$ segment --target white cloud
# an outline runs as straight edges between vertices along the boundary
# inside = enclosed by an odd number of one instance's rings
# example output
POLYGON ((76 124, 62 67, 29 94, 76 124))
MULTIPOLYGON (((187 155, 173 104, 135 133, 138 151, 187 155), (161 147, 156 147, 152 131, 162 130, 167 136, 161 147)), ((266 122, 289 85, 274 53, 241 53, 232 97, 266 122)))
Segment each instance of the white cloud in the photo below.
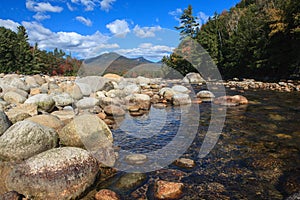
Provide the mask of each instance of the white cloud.
POLYGON ((49 2, 36 2, 32 0, 27 0, 26 3, 26 8, 29 10, 36 12, 56 12, 58 13, 62 11, 63 9, 62 7, 56 6, 51 5, 49 2))
POLYGON ((203 12, 199 12, 197 16, 198 18, 198 22, 200 26, 201 26, 207 22, 209 18, 210 17, 203 12))
POLYGON ((173 50, 176 48, 163 45, 154 45, 151 43, 142 43, 136 48, 126 49, 122 49, 116 50, 116 52, 122 55, 124 55, 128 57, 132 57, 134 58, 142 56, 148 59, 157 61, 162 59, 162 57, 168 55, 173 52, 173 50))
POLYGON ((85 6, 85 10, 88 11, 93 11, 96 6, 100 4, 100 0, 71 0, 71 2, 77 4, 85 6))
POLYGON ((69 2, 67 2, 67 6, 70 11, 75 11, 76 9, 76 8, 72 6, 69 2))
POLYGON ((52 17, 49 15, 47 15, 40 12, 38 12, 32 17, 35 19, 39 21, 46 20, 44 19, 49 19, 52 17))
POLYGON ((158 31, 162 30, 163 29, 159 26, 149 27, 141 27, 138 25, 136 25, 133 30, 136 36, 142 38, 156 37, 155 36, 155 32, 158 31))
POLYGON ((20 24, 11 20, 7 19, 9 20, 6 20, 0 19, 0 27, 4 27, 13 31, 17 32, 17 27, 21 25, 20 24))
POLYGON ((102 0, 100 3, 101 9, 106 11, 107 12, 113 7, 111 5, 117 0, 102 0))
POLYGON ((87 26, 92 26, 92 23, 90 19, 82 17, 83 16, 78 16, 77 15, 76 20, 86 25, 87 26))
POLYGON ((117 37, 124 38, 130 31, 128 24, 126 21, 127 20, 120 20, 118 19, 113 22, 110 22, 112 23, 106 25, 106 29, 107 27, 113 35, 117 37))
POLYGON ((73 32, 53 32, 45 27, 41 24, 36 22, 22 22, 22 26, 23 24, 27 30, 29 38, 31 44, 38 43, 40 48, 47 50, 52 50, 55 48, 62 49, 67 52, 72 52, 72 54, 76 54, 80 58, 84 58, 96 56, 100 54, 100 49, 104 49, 119 48, 118 44, 111 44, 107 43, 109 37, 102 34, 98 31, 91 35, 83 35, 73 32))
POLYGON ((175 9, 177 10, 171 11, 167 14, 174 16, 177 16, 183 13, 182 9, 180 8, 175 9))

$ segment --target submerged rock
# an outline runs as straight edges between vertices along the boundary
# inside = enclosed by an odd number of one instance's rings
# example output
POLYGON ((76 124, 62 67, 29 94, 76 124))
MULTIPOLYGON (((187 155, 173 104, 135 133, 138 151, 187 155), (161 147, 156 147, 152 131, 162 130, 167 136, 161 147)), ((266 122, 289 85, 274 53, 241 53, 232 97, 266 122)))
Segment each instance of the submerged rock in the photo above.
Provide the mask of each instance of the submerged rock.
POLYGON ((97 200, 120 200, 120 198, 114 191, 106 189, 104 189, 100 190, 100 191, 96 193, 95 198, 97 200))
POLYGON ((235 95, 233 96, 222 96, 215 99, 214 98, 214 103, 217 104, 221 105, 234 106, 242 104, 248 104, 248 102, 247 98, 241 95, 235 95))
POLYGON ((93 184, 98 172, 98 164, 95 158, 92 156, 85 150, 79 148, 69 147, 52 149, 32 157, 20 164, 14 167, 14 168, 7 178, 6 183, 7 187, 32 199, 51 199, 55 200, 74 199, 79 196, 89 187, 93 184))
POLYGON ((155 193, 155 197, 158 199, 178 199, 182 196, 183 192, 182 190, 184 185, 182 184, 184 183, 169 182, 160 180, 156 182, 155 189, 156 187, 155 193))
POLYGON ((13 160, 17 160, 17 161, 26 159, 32 156, 55 147, 57 146, 58 140, 58 135, 54 130, 44 126, 42 126, 36 123, 28 121, 21 121, 23 122, 18 122, 9 128, 0 138, 0 159, 9 161, 13 160))

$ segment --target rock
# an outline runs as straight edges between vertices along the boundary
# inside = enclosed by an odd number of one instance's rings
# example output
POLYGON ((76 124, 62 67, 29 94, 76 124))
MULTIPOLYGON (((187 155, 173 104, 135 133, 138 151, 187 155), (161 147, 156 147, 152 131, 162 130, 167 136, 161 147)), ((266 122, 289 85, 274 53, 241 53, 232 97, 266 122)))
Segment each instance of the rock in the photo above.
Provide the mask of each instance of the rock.
POLYGON ((113 166, 115 161, 115 156, 114 151, 112 146, 113 142, 113 136, 108 126, 100 118, 95 115, 87 114, 84 114, 77 116, 70 122, 59 132, 60 142, 62 145, 69 146, 78 147, 87 149, 95 154, 95 156, 99 161, 107 166, 113 166))
POLYGON ((144 85, 142 84, 147 85, 151 83, 151 80, 148 78, 140 76, 139 75, 136 79, 136 83, 140 85, 144 85))
POLYGON ((196 98, 207 99, 211 99, 215 97, 215 95, 211 92, 207 90, 201 90, 203 91, 199 91, 196 96, 198 97, 196 98))
POLYGON ((64 147, 62 148, 57 148, 49 150, 34 156, 28 159, 14 168, 8 177, 6 183, 8 188, 23 194, 33 199, 46 199, 61 200, 74 199, 80 196, 87 188, 93 184, 98 172, 98 165, 96 160, 85 150, 79 148, 69 147, 64 147))
POLYGON ((183 93, 187 94, 191 91, 189 89, 181 85, 176 85, 172 87, 172 90, 176 93, 183 93))
POLYGON ((87 109, 95 107, 93 106, 99 105, 99 100, 95 98, 91 97, 87 97, 85 98, 84 98, 80 100, 76 103, 77 108, 82 109, 87 109))
POLYGON ((103 77, 110 80, 114 81, 118 83, 122 80, 122 77, 116 74, 115 74, 107 73, 109 74, 105 74, 103 77))
POLYGON ((26 111, 18 110, 14 108, 11 109, 6 112, 6 114, 10 121, 14 124, 17 122, 22 121, 27 118, 32 116, 30 115, 29 115, 26 111))
POLYGON ((41 88, 31 88, 30 91, 30 96, 34 96, 35 95, 43 93, 42 92, 41 88))
POLYGON ((9 191, 11 192, 8 192, 2 195, 0 195, 0 200, 22 200, 23 198, 23 196, 18 193, 14 191, 9 191))
POLYGON ((7 102, 11 104, 23 104, 21 103, 25 102, 26 98, 23 96, 13 91, 8 91, 10 92, 5 93, 3 97, 3 99, 7 102))
POLYGON ((29 86, 26 85, 24 81, 21 80, 18 76, 17 74, 17 76, 13 75, 6 75, 3 79, 4 83, 11 86, 12 87, 14 87, 25 91, 29 91, 29 86))
POLYGON ((151 101, 149 100, 151 100, 149 96, 144 94, 134 94, 130 95, 126 97, 125 98, 126 103, 130 105, 131 104, 133 104, 139 107, 140 109, 145 110, 149 110, 151 105, 151 101))
POLYGON ((57 117, 53 115, 38 115, 25 119, 26 120, 37 123, 44 126, 51 128, 53 128, 55 130, 61 129, 64 125, 64 123, 57 117))
POLYGON ((69 121, 70 120, 74 118, 75 116, 75 112, 72 110, 62 110, 58 111, 55 111, 50 114, 53 115, 57 117, 63 122, 69 121))
POLYGON ((60 87, 64 90, 62 91, 65 92, 69 94, 73 99, 78 100, 83 98, 83 95, 81 90, 79 86, 73 83, 72 84, 70 83, 64 83, 63 85, 62 83, 60 87))
POLYGON ((183 183, 169 182, 160 180, 156 182, 155 189, 155 197, 158 199, 179 199, 182 195, 183 185, 184 187, 183 183))
POLYGON ((194 161, 194 160, 189 159, 185 158, 181 158, 177 159, 174 163, 176 165, 180 167, 190 169, 195 167, 196 165, 194 161))
POLYGON ((201 76, 199 73, 190 72, 192 73, 188 73, 183 79, 184 84, 185 83, 189 83, 194 84, 206 82, 205 81, 201 76))
POLYGON ((88 85, 91 90, 91 92, 95 92, 100 91, 106 89, 105 87, 107 87, 106 83, 110 82, 109 81, 109 80, 100 76, 85 76, 87 77, 77 78, 75 82, 80 88, 81 90, 82 83, 88 85))
POLYGON ((10 120, 9 120, 6 114, 2 111, 0 111, 0 137, 12 124, 10 120))
POLYGON ((62 106, 62 107, 70 105, 74 103, 74 99, 72 98, 70 94, 66 93, 60 93, 62 94, 58 94, 53 96, 52 97, 54 101, 56 106, 58 107, 62 106))
POLYGON ((34 78, 37 84, 41 85, 45 83, 46 82, 40 75, 36 74, 37 75, 33 75, 34 78))
POLYGON ((32 76, 26 76, 25 81, 26 84, 31 88, 36 88, 40 86, 36 81, 36 79, 32 76))
POLYGON ((239 95, 236 95, 232 96, 222 96, 215 99, 214 98, 214 103, 217 104, 222 105, 233 106, 243 104, 248 104, 248 99, 247 101, 246 97, 239 95))
POLYGON ((37 105, 39 109, 43 111, 50 112, 52 111, 55 105, 55 103, 53 99, 50 95, 44 94, 37 94, 37 95, 30 97, 23 103, 28 104, 32 103, 37 105))
POLYGON ((96 193, 95 198, 97 200, 120 200, 120 197, 113 191, 107 189, 104 189, 100 190, 100 191, 96 193))
POLYGON ((125 158, 125 160, 127 163, 136 165, 143 164, 146 162, 147 162, 148 159, 146 155, 142 154, 129 154, 131 155, 127 155, 125 158))
POLYGON ((140 93, 141 90, 139 86, 135 84, 131 83, 127 85, 126 85, 123 90, 127 96, 128 95, 140 93))
POLYGON ((286 200, 300 200, 300 192, 296 193, 288 197, 286 200))
POLYGON ((17 161, 26 159, 32 156, 57 146, 58 139, 58 135, 54 130, 44 126, 42 126, 33 122, 27 121, 21 121, 13 125, 8 129, 6 131, 0 138, 0 159, 9 161, 13 160, 17 160, 17 161))
POLYGON ((121 178, 113 185, 119 190, 124 190, 126 191, 134 189, 141 185, 146 179, 148 177, 144 174, 140 173, 128 173, 121 176, 121 178))
POLYGON ((183 94, 180 93, 173 95, 172 102, 173 105, 177 106, 191 104, 191 99, 189 95, 187 94, 183 94))
POLYGON ((92 92, 91 86, 85 83, 77 83, 79 82, 75 83, 78 85, 84 97, 85 96, 89 96, 92 92))
POLYGON ((124 116, 125 114, 125 112, 121 107, 113 105, 109 105, 109 106, 104 107, 104 111, 107 115, 114 116, 124 116))
POLYGON ((114 89, 112 90, 111 90, 107 92, 106 91, 106 96, 112 98, 116 98, 117 97, 121 98, 125 96, 125 95, 124 91, 118 89, 114 89))
POLYGON ((32 104, 28 103, 26 104, 20 104, 13 108, 9 110, 10 112, 19 113, 25 113, 31 116, 34 116, 38 114, 38 106, 36 104, 32 104))

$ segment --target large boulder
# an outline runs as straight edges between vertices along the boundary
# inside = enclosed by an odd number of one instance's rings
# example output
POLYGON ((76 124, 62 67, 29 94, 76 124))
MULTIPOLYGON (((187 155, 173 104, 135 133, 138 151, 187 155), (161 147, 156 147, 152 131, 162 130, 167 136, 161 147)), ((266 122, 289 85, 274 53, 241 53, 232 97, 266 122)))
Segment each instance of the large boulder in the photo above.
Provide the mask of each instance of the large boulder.
POLYGON ((51 112, 53 109, 55 105, 55 101, 53 100, 52 96, 51 96, 47 94, 38 94, 33 96, 32 96, 27 99, 24 103, 32 103, 37 105, 39 110, 45 111, 47 112, 51 112))
POLYGON ((180 85, 174 85, 172 88, 172 90, 176 93, 185 93, 187 94, 191 91, 189 89, 184 86, 180 85))
POLYGON ((3 79, 4 83, 11 86, 22 90, 29 91, 29 86, 26 85, 24 81, 20 79, 18 75, 14 75, 14 74, 12 75, 6 75, 3 79))
POLYGON ((59 86, 63 89, 64 93, 65 92, 69 94, 70 94, 73 99, 78 100, 83 98, 83 94, 79 86, 75 84, 71 83, 64 83, 59 86))
POLYGON ((76 103, 76 107, 80 109, 87 109, 92 108, 97 105, 99 105, 99 100, 95 98, 91 97, 87 97, 85 98, 84 98, 80 100, 76 103))
POLYGON ((57 107, 61 107, 70 105, 75 102, 74 101, 74 100, 70 94, 66 93, 60 93, 62 94, 57 94, 53 96, 52 97, 55 102, 55 104, 57 107))
POLYGON ((52 148, 56 147, 58 142, 58 136, 56 132, 52 129, 29 121, 21 121, 13 125, 8 129, 6 131, 0 138, 0 159, 9 161, 13 160, 17 160, 17 161, 26 159, 32 156, 52 148))
POLYGON ((189 95, 187 94, 177 93, 179 94, 174 94, 172 100, 172 104, 176 106, 187 105, 187 104, 191 104, 191 99, 189 95))
POLYGON ((183 79, 184 84, 185 83, 189 83, 194 84, 206 82, 205 81, 201 76, 199 73, 190 72, 192 73, 188 73, 183 79))
POLYGON ((26 101, 26 98, 20 94, 17 94, 19 93, 12 91, 8 91, 10 92, 5 93, 3 97, 3 99, 7 102, 11 104, 20 104, 26 101))
POLYGON ((85 150, 79 148, 69 147, 65 147, 61 148, 57 148, 46 151, 30 158, 15 167, 6 179, 6 184, 9 190, 16 191, 31 199, 65 200, 78 198, 85 190, 93 184, 98 173, 98 164, 96 159, 85 150))
POLYGON ((159 96, 163 97, 163 99, 170 101, 171 101, 173 97, 176 93, 173 89, 168 87, 165 87, 160 89, 158 95, 159 93, 159 96))
POLYGON ((124 108, 123 110, 121 107, 114 105, 110 105, 105 107, 104 108, 104 112, 108 115, 117 116, 115 117, 120 116, 124 116, 125 114, 124 108))
POLYGON ((11 125, 11 123, 6 114, 2 111, 0 111, 0 137, 11 125))
POLYGON ((127 104, 133 104, 139 107, 140 109, 145 110, 149 110, 151 105, 151 100, 150 96, 149 96, 145 94, 134 94, 130 95, 126 97, 125 96, 125 100, 127 104))
POLYGON ((51 128, 54 128, 52 129, 57 130, 63 127, 64 125, 64 123, 57 117, 53 115, 38 115, 24 119, 26 120, 37 123, 44 126, 51 128))
POLYGON ((107 85, 107 84, 109 81, 109 80, 103 77, 99 76, 87 76, 85 77, 77 78, 75 82, 80 88, 82 91, 88 89, 85 87, 88 87, 89 88, 91 92, 95 92, 100 91, 106 89, 107 85), (86 88, 83 88, 84 87, 86 88))

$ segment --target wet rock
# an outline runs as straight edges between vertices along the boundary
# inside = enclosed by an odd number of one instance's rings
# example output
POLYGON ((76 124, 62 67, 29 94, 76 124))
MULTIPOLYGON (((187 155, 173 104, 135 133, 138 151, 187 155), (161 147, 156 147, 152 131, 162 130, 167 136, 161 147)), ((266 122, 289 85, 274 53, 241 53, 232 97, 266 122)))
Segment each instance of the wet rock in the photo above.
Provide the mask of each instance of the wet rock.
POLYGON ((87 188, 93 184, 98 172, 98 165, 96 160, 86 151, 80 148, 68 147, 63 147, 49 150, 32 157, 20 164, 14 167, 14 168, 8 177, 6 182, 7 186, 10 190, 14 190, 24 195, 33 199, 51 199, 55 200, 74 199, 82 194, 87 188))
POLYGON ((52 111, 55 105, 55 103, 53 99, 50 95, 44 94, 38 94, 34 96, 28 98, 24 103, 28 104, 32 104, 32 103, 37 105, 39 109, 43 111, 50 112, 52 111))
POLYGON ((95 98, 89 97, 85 98, 84 98, 80 100, 76 103, 77 108, 82 109, 87 109, 92 108, 97 105, 99 104, 99 100, 95 98))
POLYGON ((183 105, 191 104, 191 99, 189 95, 187 94, 183 94, 180 93, 173 95, 172 99, 172 103, 174 106, 178 106, 183 105))
POLYGON ((0 111, 0 137, 12 124, 10 120, 9 120, 6 114, 2 111, 0 111))
POLYGON ((176 85, 172 87, 172 90, 176 93, 183 93, 187 94, 191 91, 189 89, 181 85, 176 85))
POLYGON ((61 93, 63 94, 59 94, 55 95, 52 97, 54 101, 56 106, 58 107, 63 106, 61 107, 70 105, 73 103, 74 103, 74 99, 72 98, 70 94, 66 93, 61 93))
POLYGON ((211 92, 207 90, 204 90, 200 91, 197 93, 197 97, 203 99, 211 99, 215 97, 215 95, 211 92))
POLYGON ((183 192, 183 183, 170 182, 166 181, 165 181, 160 180, 156 182, 155 187, 155 197, 158 199, 178 199, 182 196, 183 192))
POLYGON ((114 191, 106 189, 104 189, 100 190, 100 191, 96 193, 95 198, 97 200, 120 200, 120 198, 114 191))
POLYGON ((148 95, 142 94, 134 94, 130 95, 126 97, 125 98, 126 103, 130 105, 133 105, 131 104, 138 106, 140 109, 145 110, 149 110, 151 105, 150 97, 148 95))
POLYGON ((55 130, 57 130, 63 127, 64 125, 64 123, 57 117, 53 115, 37 115, 26 119, 25 120, 29 121, 34 122, 47 127, 52 128, 55 130))
POLYGON ((3 99, 7 102, 11 104, 23 104, 21 103, 25 102, 26 98, 23 96, 13 91, 8 91, 10 92, 5 93, 3 97, 3 99))
POLYGON ((202 76, 198 73, 191 72, 193 73, 189 73, 183 78, 183 82, 186 83, 191 83, 193 84, 202 83, 206 81, 201 77, 202 76))
POLYGON ((242 104, 248 104, 248 101, 246 97, 239 95, 236 95, 232 96, 222 96, 214 99, 214 103, 217 104, 221 105, 234 106, 242 104))
POLYGON ((189 159, 185 158, 181 158, 177 159, 174 163, 176 165, 180 167, 190 169, 195 167, 196 165, 194 161, 194 160, 189 159))
POLYGON ((127 155, 125 158, 125 160, 127 163, 137 165, 142 164, 146 162, 147 162, 148 159, 146 155, 142 154, 129 154, 131 155, 127 155))
POLYGON ((104 111, 107 115, 114 116, 124 116, 125 114, 125 112, 121 107, 113 105, 109 105, 109 106, 104 107, 104 111))
POLYGON ((119 190, 127 191, 129 190, 133 190, 138 187, 146 180, 147 176, 145 174, 139 173, 128 173, 121 176, 121 178, 115 183, 115 187, 119 190))
POLYGON ((285 120, 285 117, 282 116, 278 114, 269 114, 269 118, 275 121, 281 121, 285 120))
POLYGON ((52 148, 56 147, 58 142, 58 135, 54 130, 44 126, 42 126, 33 122, 25 121, 21 121, 23 122, 18 122, 10 127, 0 138, 0 159, 5 160, 17 160, 17 161, 26 159, 32 156, 52 148))

